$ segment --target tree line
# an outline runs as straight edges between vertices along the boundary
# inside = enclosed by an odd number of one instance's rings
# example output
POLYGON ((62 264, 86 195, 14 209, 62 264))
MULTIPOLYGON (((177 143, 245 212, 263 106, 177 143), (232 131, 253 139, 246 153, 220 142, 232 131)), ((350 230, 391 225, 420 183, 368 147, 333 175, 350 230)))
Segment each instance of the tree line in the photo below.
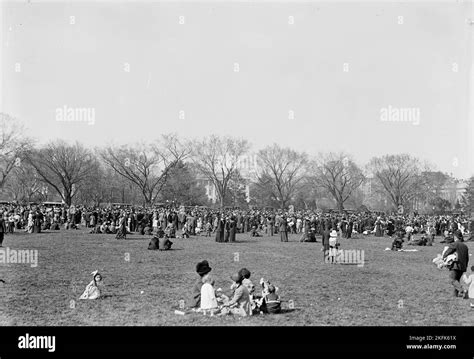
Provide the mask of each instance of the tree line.
MULTIPOLYGON (((249 198, 252 204, 282 208, 296 204, 300 207, 315 208, 322 198, 329 198, 339 210, 343 210, 349 202, 363 204, 369 194, 361 188, 370 184, 370 195, 376 195, 395 210, 407 209, 417 200, 441 210, 446 209, 451 205, 442 195, 443 188, 450 178, 447 174, 434 170, 434 166, 416 157, 406 154, 376 156, 363 166, 358 165, 350 154, 342 152, 319 153, 311 156, 306 153, 276 144, 270 145, 252 154, 251 145, 247 140, 228 136, 211 135, 200 139, 185 139, 173 134, 164 134, 155 141, 121 145, 106 145, 89 150, 78 142, 71 144, 61 140, 53 140, 42 146, 36 145, 35 140, 24 135, 24 127, 10 115, 0 114, 0 188, 8 190, 17 201, 29 201, 41 198, 46 200, 53 192, 67 204, 78 203, 94 205, 117 198, 117 189, 121 189, 122 198, 148 206, 164 200, 189 205, 206 205, 208 200, 200 181, 212 184, 220 206, 246 203, 249 198)), ((462 200, 462 207, 472 210, 473 202, 473 177, 462 200)))

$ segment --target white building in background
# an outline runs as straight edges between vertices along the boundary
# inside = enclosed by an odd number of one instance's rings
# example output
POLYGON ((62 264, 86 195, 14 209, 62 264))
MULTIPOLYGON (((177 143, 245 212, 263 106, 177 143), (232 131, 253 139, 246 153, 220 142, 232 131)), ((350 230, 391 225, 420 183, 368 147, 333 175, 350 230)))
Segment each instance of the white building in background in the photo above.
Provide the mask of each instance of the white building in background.
POLYGON ((453 204, 457 201, 461 201, 462 198, 468 186, 467 180, 462 180, 452 179, 447 182, 443 187, 440 194, 442 198, 447 200, 453 204))
MULTIPOLYGON (((250 154, 242 157, 237 163, 236 167, 240 174, 243 179, 246 180, 245 190, 247 203, 250 201, 250 182, 256 180, 257 174, 257 156, 254 154, 250 154)), ((218 200, 218 193, 216 188, 213 182, 206 177, 199 173, 198 172, 197 177, 198 185, 205 188, 207 197, 212 203, 216 203, 218 200)))

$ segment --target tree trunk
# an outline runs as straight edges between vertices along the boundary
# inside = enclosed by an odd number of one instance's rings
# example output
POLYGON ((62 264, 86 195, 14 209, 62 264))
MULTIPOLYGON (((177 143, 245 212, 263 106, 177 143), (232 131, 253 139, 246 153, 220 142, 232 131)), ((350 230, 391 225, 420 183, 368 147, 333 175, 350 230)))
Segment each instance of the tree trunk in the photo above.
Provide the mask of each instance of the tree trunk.
POLYGON ((337 202, 338 210, 342 212, 344 209, 344 205, 342 201, 342 200, 339 199, 337 202))
POLYGON ((72 202, 72 200, 71 193, 67 192, 64 197, 64 200, 67 206, 70 206, 72 202))
POLYGON ((223 195, 221 195, 220 198, 220 208, 223 209, 224 207, 225 199, 223 195))

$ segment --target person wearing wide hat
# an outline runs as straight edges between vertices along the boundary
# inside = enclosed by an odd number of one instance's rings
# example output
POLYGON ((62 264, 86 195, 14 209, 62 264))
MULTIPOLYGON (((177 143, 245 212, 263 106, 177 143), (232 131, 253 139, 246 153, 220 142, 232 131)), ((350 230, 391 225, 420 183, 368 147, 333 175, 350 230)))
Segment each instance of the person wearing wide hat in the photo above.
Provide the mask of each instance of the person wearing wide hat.
POLYGON ((199 279, 197 279, 192 289, 192 296, 189 301, 189 307, 194 308, 199 308, 200 306, 201 292, 201 288, 203 284, 202 279, 203 276, 209 273, 212 269, 209 265, 208 261, 207 260, 203 260, 196 265, 196 271, 199 276, 199 279))

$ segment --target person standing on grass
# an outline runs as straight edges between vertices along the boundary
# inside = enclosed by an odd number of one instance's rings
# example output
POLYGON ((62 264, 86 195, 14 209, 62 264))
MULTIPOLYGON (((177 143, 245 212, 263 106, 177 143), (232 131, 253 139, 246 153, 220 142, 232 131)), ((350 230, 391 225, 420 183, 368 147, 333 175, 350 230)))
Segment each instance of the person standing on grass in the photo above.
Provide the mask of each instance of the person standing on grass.
POLYGON ((266 233, 267 233, 271 236, 273 236, 274 232, 274 222, 272 216, 268 216, 267 219, 266 233))
POLYGON ((225 221, 223 215, 221 217, 218 213, 217 219, 216 238, 216 242, 224 242, 225 223, 225 221))
POLYGON ((455 241, 450 243, 447 249, 443 254, 443 261, 448 255, 456 253, 457 255, 457 260, 453 262, 452 266, 449 269, 449 276, 450 282, 454 288, 453 293, 455 297, 461 296, 460 297, 464 296, 464 290, 460 282, 462 275, 466 272, 469 260, 468 248, 463 242, 462 237, 456 237, 455 241))
POLYGON ((229 224, 229 241, 231 242, 235 242, 236 238, 236 223, 233 216, 232 218, 231 216, 229 224))
MULTIPOLYGON (((466 273, 464 273, 462 277, 465 284, 469 285, 468 294, 468 298, 474 300, 474 266, 471 266, 471 273, 468 277, 466 273)), ((471 303, 471 307, 473 307, 474 305, 472 301, 471 303)))
POLYGON ((287 225, 288 223, 286 217, 284 215, 280 217, 279 230, 282 242, 288 242, 287 225))
POLYGON ((0 247, 2 247, 2 244, 4 239, 4 235, 6 231, 6 227, 5 222, 3 216, 3 212, 0 211, 0 247))

